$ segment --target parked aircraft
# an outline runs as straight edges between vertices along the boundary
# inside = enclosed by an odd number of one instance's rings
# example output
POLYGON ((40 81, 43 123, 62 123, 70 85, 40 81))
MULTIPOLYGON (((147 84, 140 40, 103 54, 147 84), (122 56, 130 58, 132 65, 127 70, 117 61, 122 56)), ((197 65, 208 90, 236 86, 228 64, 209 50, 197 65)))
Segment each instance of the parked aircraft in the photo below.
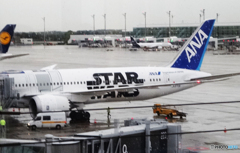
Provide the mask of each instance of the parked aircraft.
POLYGON ((16 97, 11 105, 13 107, 29 107, 32 117, 35 117, 39 112, 58 111, 71 111, 70 116, 73 119, 89 118, 90 114, 82 110, 84 105, 96 103, 125 101, 144 100, 154 98, 170 94, 184 90, 206 82, 218 81, 224 78, 236 75, 240 75, 240 73, 236 73, 212 76, 210 73, 202 72, 200 70, 205 52, 212 32, 215 20, 211 19, 205 21, 199 26, 181 49, 175 59, 166 67, 133 67, 111 68, 96 68, 74 69, 63 69, 55 70, 53 65, 38 71, 29 70, 17 71, 9 71, 1 72, 0 77, 10 80, 9 87, 3 87, 7 89, 12 89, 12 91, 8 93, 10 97, 16 97))
POLYGON ((150 49, 154 49, 154 50, 158 49, 162 49, 162 47, 170 47, 174 46, 170 43, 163 43, 165 42, 157 43, 137 43, 134 39, 133 37, 129 37, 131 38, 132 46, 136 48, 141 48, 145 51, 149 50, 150 49))
POLYGON ((0 34, 0 60, 3 60, 9 58, 13 58, 21 56, 30 55, 28 54, 14 54, 16 55, 11 54, 7 54, 8 50, 12 40, 14 34, 14 30, 16 26, 15 24, 9 24, 5 26, 2 30, 0 34))

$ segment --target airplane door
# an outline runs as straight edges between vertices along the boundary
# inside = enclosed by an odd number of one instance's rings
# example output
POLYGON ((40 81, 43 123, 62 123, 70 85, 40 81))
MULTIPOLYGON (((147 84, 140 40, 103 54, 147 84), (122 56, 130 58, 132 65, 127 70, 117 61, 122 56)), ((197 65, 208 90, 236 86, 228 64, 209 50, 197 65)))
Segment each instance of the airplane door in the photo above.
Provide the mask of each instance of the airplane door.
POLYGON ((50 78, 51 82, 53 83, 52 90, 53 91, 62 91, 63 89, 62 78, 60 74, 57 70, 50 70, 52 71, 48 71, 50 78))
POLYGON ((163 80, 165 83, 169 83, 170 81, 170 75, 167 73, 163 73, 163 80))

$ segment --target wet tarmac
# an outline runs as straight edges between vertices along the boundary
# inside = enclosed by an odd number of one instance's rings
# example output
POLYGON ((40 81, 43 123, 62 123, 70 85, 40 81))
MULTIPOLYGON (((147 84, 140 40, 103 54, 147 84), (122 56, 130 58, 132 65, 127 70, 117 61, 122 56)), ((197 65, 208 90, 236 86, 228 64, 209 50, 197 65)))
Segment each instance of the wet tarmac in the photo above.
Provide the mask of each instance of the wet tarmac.
MULTIPOLYGON (((29 56, 22 57, 1 61, 0 70, 18 70, 39 69, 54 64, 58 64, 57 68, 61 69, 68 68, 110 67, 148 66, 166 66, 177 55, 177 51, 163 51, 157 52, 131 51, 124 49, 114 48, 112 52, 105 49, 78 48, 77 46, 46 46, 45 50, 43 46, 28 46, 24 47, 11 47, 9 52, 13 54, 22 53, 30 53, 29 56)), ((136 118, 148 118, 163 119, 152 112, 152 108, 142 108, 140 109, 134 109, 112 110, 110 122, 107 118, 107 111, 91 111, 91 118, 90 123, 81 123, 71 124, 67 127, 61 130, 49 129, 38 129, 34 131, 27 129, 26 124, 31 119, 30 115, 12 116, 8 120, 7 138, 35 139, 44 138, 45 134, 52 134, 58 136, 70 136, 80 132, 105 129, 113 126, 113 119, 119 119, 122 124, 125 119, 136 118)), ((203 84, 199 86, 174 94, 144 101, 102 103, 91 105, 87 105, 85 109, 96 108, 119 107, 128 107, 152 105, 156 103, 165 104, 175 104, 201 102, 235 101, 240 100, 240 76, 223 81, 203 84)), ((224 130, 224 128, 228 129, 240 127, 239 115, 240 103, 233 104, 201 105, 176 107, 188 114, 186 118, 180 119, 177 117, 168 121, 182 126, 182 131, 224 130)), ((212 133, 192 134, 182 135, 182 148, 190 148, 203 147, 210 148, 211 144, 238 145, 240 148, 240 131, 227 131, 226 133, 222 132, 212 133)), ((240 72, 240 55, 213 55, 213 52, 210 51, 206 53, 202 66, 201 71, 208 72, 214 74, 220 74, 240 72)), ((209 150, 206 152, 221 152, 218 150, 209 150)), ((26 108, 20 111, 28 111, 26 108)))

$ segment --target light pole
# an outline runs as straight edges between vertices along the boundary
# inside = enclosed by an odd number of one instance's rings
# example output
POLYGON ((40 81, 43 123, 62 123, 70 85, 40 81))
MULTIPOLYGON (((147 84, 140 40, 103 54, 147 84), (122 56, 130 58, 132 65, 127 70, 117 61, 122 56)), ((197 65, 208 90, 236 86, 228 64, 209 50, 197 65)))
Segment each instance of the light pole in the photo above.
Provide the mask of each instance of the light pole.
POLYGON ((169 39, 171 35, 171 11, 167 12, 167 13, 169 16, 169 39))
POLYGON ((145 18, 145 38, 146 36, 146 12, 143 13, 143 14, 145 18))
POLYGON ((44 24, 44 49, 45 47, 45 17, 43 18, 44 24))
POLYGON ((125 49, 126 47, 126 13, 123 14, 123 15, 125 19, 125 49))
POLYGON ((106 14, 103 15, 104 19, 104 25, 105 31, 104 32, 106 37, 106 14))
POLYGON ((205 21, 205 9, 201 10, 201 11, 203 14, 203 21, 205 21))
POLYGON ((95 15, 94 14, 92 15, 93 19, 93 33, 95 37, 95 15))
POLYGON ((217 13, 216 16, 216 20, 218 23, 218 18, 220 14, 217 13))
POLYGON ((200 16, 200 24, 201 22, 201 16, 203 15, 199 14, 200 16))

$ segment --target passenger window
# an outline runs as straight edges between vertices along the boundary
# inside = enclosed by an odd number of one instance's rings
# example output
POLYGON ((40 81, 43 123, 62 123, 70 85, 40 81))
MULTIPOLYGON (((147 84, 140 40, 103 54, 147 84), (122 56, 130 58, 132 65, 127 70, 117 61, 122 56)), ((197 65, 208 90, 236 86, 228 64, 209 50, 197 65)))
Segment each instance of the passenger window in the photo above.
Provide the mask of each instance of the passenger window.
POLYGON ((85 85, 85 80, 84 83, 85 85))
POLYGON ((17 87, 17 84, 15 84, 15 87, 17 87))
POLYGON ((64 85, 66 85, 66 82, 64 82, 64 85))
POLYGON ((31 86, 31 84, 28 85, 31 86))
POLYGON ((45 86, 45 83, 43 83, 43 86, 45 86))
POLYGON ((37 122, 37 120, 41 120, 41 116, 37 116, 35 119, 37 122))
POLYGON ((81 83, 82 85, 82 82, 81 83))
POLYGON ((152 81, 151 78, 150 81, 152 81))
POLYGON ((58 85, 59 85, 58 81, 57 84, 58 85))
POLYGON ((158 79, 155 80, 158 81, 158 79))
POLYGON ((72 82, 70 82, 71 84, 72 86, 72 82))
POLYGON ((53 84, 55 85, 55 81, 53 84))
POLYGON ((28 87, 28 84, 26 84, 26 87, 28 87))
POLYGON ((69 82, 67 82, 67 85, 69 85, 69 82))
POLYGON ((155 81, 155 79, 152 80, 155 81))
POLYGON ((47 86, 49 86, 49 83, 47 83, 47 86))
POLYGON ((21 85, 24 87, 24 84, 21 85))
POLYGON ((35 85, 38 86, 38 83, 35 85))
POLYGON ((79 82, 76 83, 79 84, 79 82))
POLYGON ((21 84, 19 84, 19 87, 21 87, 21 84))
POLYGON ((33 85, 34 86, 35 86, 34 82, 33 85))
POLYGON ((43 116, 43 120, 51 120, 51 117, 49 116, 43 116))
POLYGON ((161 81, 160 77, 159 80, 160 81, 161 81))
POLYGON ((62 85, 62 82, 59 84, 62 85))
POLYGON ((42 86, 41 82, 40 85, 41 86, 42 86))

